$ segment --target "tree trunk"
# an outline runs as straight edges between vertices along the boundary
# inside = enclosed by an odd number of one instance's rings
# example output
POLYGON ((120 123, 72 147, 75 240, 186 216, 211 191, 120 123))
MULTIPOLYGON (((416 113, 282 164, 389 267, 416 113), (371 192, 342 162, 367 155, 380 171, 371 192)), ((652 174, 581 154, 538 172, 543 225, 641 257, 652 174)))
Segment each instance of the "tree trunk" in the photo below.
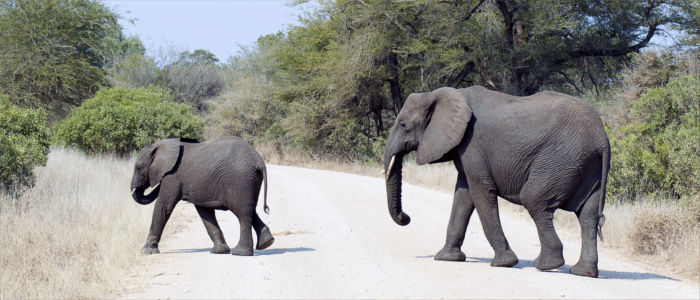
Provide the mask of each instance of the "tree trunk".
POLYGON ((387 79, 390 85, 390 89, 393 106, 393 111, 397 117, 404 103, 399 78, 399 67, 398 58, 397 54, 392 52, 387 58, 387 69, 390 73, 389 79, 387 79))

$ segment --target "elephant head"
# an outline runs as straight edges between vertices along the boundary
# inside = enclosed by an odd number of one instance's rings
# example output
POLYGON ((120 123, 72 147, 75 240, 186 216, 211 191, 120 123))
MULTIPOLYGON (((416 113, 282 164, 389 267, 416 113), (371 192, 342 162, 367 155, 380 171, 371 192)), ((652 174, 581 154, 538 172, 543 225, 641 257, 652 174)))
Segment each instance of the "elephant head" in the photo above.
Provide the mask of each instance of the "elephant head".
POLYGON ((439 161, 460 143, 467 129, 472 113, 463 94, 452 88, 441 88, 429 93, 418 93, 410 94, 396 119, 394 126, 385 146, 384 164, 388 206, 391 216, 396 223, 403 226, 410 222, 410 217, 402 211, 401 196, 402 165, 404 156, 413 151, 417 151, 417 163, 421 165, 439 161))
POLYGON ((154 201, 158 196, 160 189, 160 184, 164 176, 175 168, 180 154, 180 148, 181 142, 177 139, 167 139, 150 145, 145 147, 140 151, 135 163, 135 167, 131 183, 132 196, 137 203, 145 205, 154 201), (149 187, 153 189, 149 195, 144 195, 145 190, 149 187))

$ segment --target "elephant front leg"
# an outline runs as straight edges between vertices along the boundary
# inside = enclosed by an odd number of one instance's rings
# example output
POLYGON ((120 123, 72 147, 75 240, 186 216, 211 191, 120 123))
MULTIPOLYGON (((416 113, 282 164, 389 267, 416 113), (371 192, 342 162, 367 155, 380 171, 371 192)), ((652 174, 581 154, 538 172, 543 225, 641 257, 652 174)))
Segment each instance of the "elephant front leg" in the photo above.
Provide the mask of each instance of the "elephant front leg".
POLYGON ((467 257, 461 250, 470 218, 475 208, 470 195, 465 175, 460 172, 457 180, 451 213, 447 230, 446 242, 444 246, 434 257, 435 260, 452 261, 464 261, 467 257))
POLYGON ((210 251, 211 253, 218 254, 222 254, 229 253, 230 249, 226 243, 222 232, 216 219, 215 212, 213 209, 206 208, 195 206, 199 215, 203 222, 209 236, 214 244, 214 247, 210 251))
MULTIPOLYGON (((153 212, 152 221, 147 239, 147 240, 141 251, 145 254, 155 254, 159 253, 158 244, 161 238, 164 227, 172 213, 173 210, 178 201, 173 201, 169 200, 169 197, 159 197, 156 201, 153 212)), ((160 196, 163 196, 162 191, 160 196)))

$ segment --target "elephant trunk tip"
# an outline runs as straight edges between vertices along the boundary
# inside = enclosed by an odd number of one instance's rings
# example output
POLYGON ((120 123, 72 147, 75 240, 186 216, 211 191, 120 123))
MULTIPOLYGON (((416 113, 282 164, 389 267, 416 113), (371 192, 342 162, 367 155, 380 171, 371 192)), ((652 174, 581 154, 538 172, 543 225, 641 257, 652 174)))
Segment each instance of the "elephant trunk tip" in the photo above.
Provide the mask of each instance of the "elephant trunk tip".
POLYGON ((397 215, 399 216, 394 217, 393 219, 397 224, 401 226, 405 226, 409 224, 411 220, 410 216, 403 212, 401 212, 397 215))

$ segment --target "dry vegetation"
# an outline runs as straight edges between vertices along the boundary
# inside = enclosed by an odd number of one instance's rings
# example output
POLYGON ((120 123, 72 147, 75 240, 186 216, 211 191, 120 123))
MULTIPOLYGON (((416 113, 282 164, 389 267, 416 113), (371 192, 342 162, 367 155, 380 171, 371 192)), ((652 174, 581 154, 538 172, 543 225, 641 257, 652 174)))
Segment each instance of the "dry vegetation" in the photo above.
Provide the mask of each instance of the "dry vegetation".
POLYGON ((0 287, 0 299, 73 298, 99 298, 117 291, 120 280, 131 266, 139 264, 143 258, 139 251, 148 230, 152 209, 138 205, 130 197, 128 188, 133 168, 133 161, 105 156, 101 157, 87 156, 78 151, 54 148, 49 155, 47 166, 36 169, 37 181, 35 187, 16 199, 0 194, 0 287))
MULTIPOLYGON (((700 205, 696 202, 682 203, 674 200, 649 198, 630 202, 621 203, 608 199, 605 209, 606 222, 603 228, 604 242, 599 242, 600 248, 610 248, 635 257, 641 261, 671 276, 680 276, 699 283, 700 279, 700 205)), ((268 145, 256 145, 267 163, 337 171, 379 177, 383 177, 381 165, 369 166, 360 162, 349 163, 330 159, 322 159, 290 149, 276 149, 268 145)), ((449 193, 454 191, 457 173, 452 163, 418 166, 413 160, 404 162, 403 177, 405 182, 449 193)), ((574 213, 559 211, 555 216, 555 226, 563 235, 578 236, 580 231, 578 222, 574 213)), ((523 207, 501 200, 501 210, 507 210, 520 217, 530 219, 523 207)))

